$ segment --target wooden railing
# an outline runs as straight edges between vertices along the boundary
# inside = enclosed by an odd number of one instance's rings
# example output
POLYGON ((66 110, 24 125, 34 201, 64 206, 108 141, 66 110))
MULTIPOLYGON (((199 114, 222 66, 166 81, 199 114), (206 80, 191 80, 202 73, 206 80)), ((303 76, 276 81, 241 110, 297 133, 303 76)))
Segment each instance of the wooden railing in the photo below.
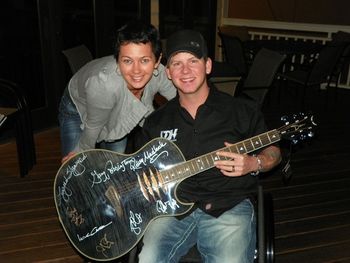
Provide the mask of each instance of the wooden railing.
MULTIPOLYGON (((310 41, 312 42, 325 44, 326 42, 331 40, 332 34, 341 31, 350 32, 350 26, 317 24, 296 23, 272 21, 240 19, 232 18, 222 18, 220 26, 231 26, 246 27, 248 31, 249 39, 278 39, 310 41)), ((338 87, 350 88, 350 66, 348 66, 342 73, 338 87)))

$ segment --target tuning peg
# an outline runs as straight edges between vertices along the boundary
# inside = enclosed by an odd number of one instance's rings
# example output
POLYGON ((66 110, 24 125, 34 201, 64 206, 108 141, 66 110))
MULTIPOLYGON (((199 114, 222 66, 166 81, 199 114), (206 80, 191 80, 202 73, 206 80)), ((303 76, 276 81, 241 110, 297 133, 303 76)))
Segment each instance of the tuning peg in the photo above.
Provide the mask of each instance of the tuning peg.
POLYGON ((295 145, 300 141, 297 139, 292 139, 291 141, 293 145, 295 145))
POLYGON ((285 115, 281 117, 281 121, 287 125, 290 123, 289 118, 289 117, 285 115))
POLYGON ((310 138, 314 137, 315 133, 313 131, 309 131, 308 134, 309 139, 310 138))

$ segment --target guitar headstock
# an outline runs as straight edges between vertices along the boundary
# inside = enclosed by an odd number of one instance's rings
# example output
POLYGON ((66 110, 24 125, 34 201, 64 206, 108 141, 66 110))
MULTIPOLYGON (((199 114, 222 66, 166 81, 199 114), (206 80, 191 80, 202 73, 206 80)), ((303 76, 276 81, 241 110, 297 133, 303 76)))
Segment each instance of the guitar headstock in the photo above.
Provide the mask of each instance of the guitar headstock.
POLYGON ((294 144, 298 143, 299 141, 314 137, 314 129, 317 125, 314 120, 314 116, 310 113, 307 114, 303 113, 297 113, 299 114, 294 114, 290 116, 284 116, 280 119, 286 124, 278 129, 279 133, 280 131, 281 138, 288 140, 289 140, 294 144))

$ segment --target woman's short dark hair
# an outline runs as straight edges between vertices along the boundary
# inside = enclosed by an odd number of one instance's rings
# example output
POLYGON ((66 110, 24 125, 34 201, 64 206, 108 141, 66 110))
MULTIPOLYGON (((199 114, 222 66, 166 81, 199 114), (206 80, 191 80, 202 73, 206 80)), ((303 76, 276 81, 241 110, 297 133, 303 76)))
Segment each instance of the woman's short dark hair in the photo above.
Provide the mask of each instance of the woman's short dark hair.
POLYGON ((152 49, 157 61, 161 54, 162 50, 161 43, 158 30, 152 25, 138 20, 132 21, 126 24, 117 30, 115 38, 114 53, 115 58, 118 60, 121 45, 131 43, 137 44, 144 43, 142 44, 151 43, 152 49))

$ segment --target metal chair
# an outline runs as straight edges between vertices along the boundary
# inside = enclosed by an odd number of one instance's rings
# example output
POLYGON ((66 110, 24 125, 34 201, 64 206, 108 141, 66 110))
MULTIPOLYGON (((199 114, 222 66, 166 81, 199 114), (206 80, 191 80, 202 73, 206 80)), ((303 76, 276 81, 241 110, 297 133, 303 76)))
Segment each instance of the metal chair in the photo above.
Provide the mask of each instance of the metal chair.
POLYGON ((329 77, 329 79, 327 87, 327 102, 330 97, 330 93, 328 93, 332 90, 335 94, 335 98, 337 99, 337 94, 338 86, 341 81, 342 75, 347 76, 349 68, 350 60, 350 33, 342 31, 337 31, 332 37, 332 41, 339 44, 340 45, 344 45, 344 48, 342 53, 339 59, 337 64, 335 66, 333 71, 329 77))
POLYGON ((285 84, 284 86, 288 86, 289 87, 292 83, 294 88, 300 87, 302 90, 302 95, 300 99, 301 104, 303 109, 305 104, 305 100, 306 92, 311 88, 316 86, 319 91, 321 83, 326 83, 327 87, 330 85, 331 78, 330 78, 345 48, 345 44, 341 43, 342 42, 331 41, 324 46, 321 50, 318 56, 309 60, 305 60, 303 64, 298 66, 296 65, 294 69, 280 74, 281 78, 285 84))
POLYGON ((268 49, 262 48, 256 55, 249 70, 247 77, 237 86, 235 96, 243 96, 248 97, 254 100, 261 106, 265 99, 267 93, 272 86, 277 74, 278 70, 286 58, 286 55, 268 49))
POLYGON ((230 65, 239 76, 245 76, 247 73, 247 60, 242 41, 238 38, 238 37, 226 34, 222 32, 219 32, 218 34, 221 40, 223 52, 223 56, 224 62, 230 65))
POLYGON ((223 61, 217 61, 213 60, 213 64, 212 71, 210 75, 211 78, 226 77, 243 77, 246 75, 247 69, 246 61, 243 48, 242 41, 237 37, 226 34, 219 31, 218 34, 221 40, 222 52, 223 61))
POLYGON ((88 48, 84 45, 80 45, 78 46, 64 50, 62 52, 65 56, 66 57, 71 70, 72 74, 74 74, 85 64, 93 59, 93 57, 91 53, 88 48))
POLYGON ((32 126, 31 119, 30 111, 26 101, 25 95, 21 89, 17 84, 5 79, 0 79, 0 96, 2 100, 1 102, 1 106, 6 107, 11 107, 16 108, 16 111, 7 116, 7 120, 1 127, 3 132, 7 131, 10 129, 14 129, 15 133, 16 142, 18 159, 19 163, 21 177, 24 177, 33 167, 36 163, 36 156, 35 145, 32 126))

